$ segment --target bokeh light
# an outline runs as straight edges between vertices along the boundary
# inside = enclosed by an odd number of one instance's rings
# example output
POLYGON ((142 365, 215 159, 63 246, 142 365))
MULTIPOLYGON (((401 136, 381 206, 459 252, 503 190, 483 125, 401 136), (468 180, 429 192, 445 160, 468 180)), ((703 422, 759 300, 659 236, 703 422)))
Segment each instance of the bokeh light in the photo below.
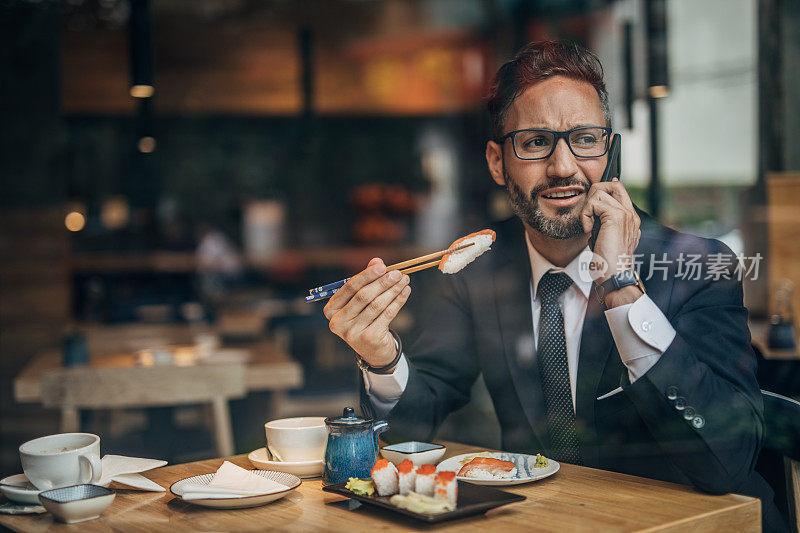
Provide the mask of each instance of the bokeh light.
POLYGON ((78 232, 84 229, 86 220, 84 215, 77 211, 72 211, 66 215, 65 220, 65 225, 68 230, 74 232, 78 232))
POLYGON ((141 153, 151 153, 155 150, 156 146, 156 141, 152 136, 146 136, 139 139, 138 144, 138 148, 141 153))
POLYGON ((154 92, 154 87, 151 85, 133 85, 130 89, 130 95, 135 98, 148 98, 153 96, 154 92))

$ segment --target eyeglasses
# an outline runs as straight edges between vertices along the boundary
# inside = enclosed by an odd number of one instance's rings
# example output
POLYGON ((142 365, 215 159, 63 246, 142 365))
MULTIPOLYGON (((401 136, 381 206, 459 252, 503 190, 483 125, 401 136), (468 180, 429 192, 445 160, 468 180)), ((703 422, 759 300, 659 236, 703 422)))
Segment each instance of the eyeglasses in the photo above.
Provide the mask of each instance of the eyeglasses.
POLYGON ((603 156, 608 151, 611 128, 606 127, 584 126, 565 131, 557 131, 545 129, 523 129, 510 132, 499 138, 497 142, 502 144, 506 139, 511 138, 515 155, 521 160, 534 160, 545 159, 552 155, 559 140, 563 138, 570 150, 576 157, 585 158, 593 158, 603 156))

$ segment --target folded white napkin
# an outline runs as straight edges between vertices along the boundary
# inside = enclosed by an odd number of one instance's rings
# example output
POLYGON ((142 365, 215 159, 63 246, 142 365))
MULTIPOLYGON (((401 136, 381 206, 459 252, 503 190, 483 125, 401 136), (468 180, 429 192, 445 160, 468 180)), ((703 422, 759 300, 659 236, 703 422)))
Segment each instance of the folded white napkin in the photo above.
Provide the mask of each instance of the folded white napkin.
POLYGON ((186 500, 199 499, 243 497, 257 495, 263 495, 286 490, 286 486, 282 484, 255 474, 228 461, 224 461, 211 480, 207 485, 195 484, 184 485, 182 498, 186 500))
POLYGON ((104 485, 112 481, 134 488, 149 491, 165 492, 164 488, 154 482, 143 476, 138 473, 158 468, 167 464, 167 461, 142 458, 128 457, 116 455, 106 455, 101 459, 102 471, 102 475, 98 484, 104 485))

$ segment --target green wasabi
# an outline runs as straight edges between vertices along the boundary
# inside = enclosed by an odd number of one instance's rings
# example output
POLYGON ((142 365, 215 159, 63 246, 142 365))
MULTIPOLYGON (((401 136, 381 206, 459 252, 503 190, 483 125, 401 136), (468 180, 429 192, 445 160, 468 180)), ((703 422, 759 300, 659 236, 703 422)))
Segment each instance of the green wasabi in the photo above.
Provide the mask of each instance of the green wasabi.
POLYGON ((365 496, 372 496, 375 491, 375 486, 372 480, 364 480, 351 477, 346 484, 345 488, 358 495, 365 496))

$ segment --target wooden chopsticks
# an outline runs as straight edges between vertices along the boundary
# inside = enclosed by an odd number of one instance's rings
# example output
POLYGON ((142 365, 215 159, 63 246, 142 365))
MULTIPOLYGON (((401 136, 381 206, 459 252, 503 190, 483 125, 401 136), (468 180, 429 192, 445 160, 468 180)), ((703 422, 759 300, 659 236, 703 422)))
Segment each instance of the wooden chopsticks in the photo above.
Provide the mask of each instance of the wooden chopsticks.
POLYGON ((409 274, 423 270, 429 268, 435 267, 439 265, 440 260, 437 260, 408 268, 399 271, 404 274, 409 274))
MULTIPOLYGON (((438 259, 447 254, 455 252, 474 245, 474 242, 470 242, 456 247, 436 252, 391 265, 387 267, 387 271, 396 270, 401 270, 419 263, 433 259, 438 259)), ((429 268, 432 266, 438 265, 439 261, 433 261, 427 264, 425 268, 429 268)), ((403 271, 405 273, 409 272, 403 271)))
MULTIPOLYGON (((404 274, 409 274, 437 266, 440 263, 438 259, 447 254, 461 250, 475 244, 472 242, 422 256, 388 266, 386 271, 398 270, 404 274), (425 260, 430 262, 423 263, 425 260)), ((350 278, 345 279, 309 290, 310 295, 305 297, 306 302, 311 302, 329 298, 339 290, 350 278)))

